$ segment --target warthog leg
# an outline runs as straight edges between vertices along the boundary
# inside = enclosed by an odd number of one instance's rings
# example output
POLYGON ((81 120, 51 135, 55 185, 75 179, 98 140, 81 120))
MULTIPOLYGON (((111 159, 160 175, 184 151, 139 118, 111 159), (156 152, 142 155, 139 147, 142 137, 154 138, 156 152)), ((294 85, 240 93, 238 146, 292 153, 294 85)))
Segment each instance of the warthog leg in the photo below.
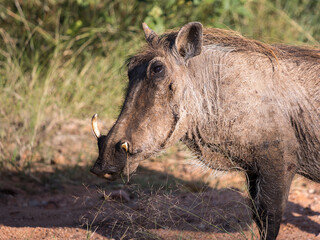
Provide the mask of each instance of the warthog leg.
POLYGON ((261 239, 266 240, 264 239, 271 240, 276 239, 279 231, 281 221, 285 208, 292 180, 295 174, 296 168, 291 166, 289 167, 284 166, 279 169, 279 167, 265 169, 261 169, 254 171, 247 171, 249 192, 251 197, 252 204, 253 218, 259 229, 261 239))

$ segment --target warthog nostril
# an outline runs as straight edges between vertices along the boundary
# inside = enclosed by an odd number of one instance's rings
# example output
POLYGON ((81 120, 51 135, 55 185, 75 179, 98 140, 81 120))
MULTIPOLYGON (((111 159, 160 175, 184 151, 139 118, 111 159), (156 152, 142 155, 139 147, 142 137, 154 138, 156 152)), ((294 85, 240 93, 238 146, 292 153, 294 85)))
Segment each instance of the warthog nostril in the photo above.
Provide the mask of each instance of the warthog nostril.
POLYGON ((128 142, 124 142, 121 144, 121 148, 126 152, 130 151, 129 150, 129 146, 128 142))
POLYGON ((102 168, 96 164, 90 169, 91 173, 92 173, 99 176, 102 176, 106 174, 113 175, 115 175, 119 173, 119 171, 118 167, 114 166, 107 166, 103 168, 102 168))

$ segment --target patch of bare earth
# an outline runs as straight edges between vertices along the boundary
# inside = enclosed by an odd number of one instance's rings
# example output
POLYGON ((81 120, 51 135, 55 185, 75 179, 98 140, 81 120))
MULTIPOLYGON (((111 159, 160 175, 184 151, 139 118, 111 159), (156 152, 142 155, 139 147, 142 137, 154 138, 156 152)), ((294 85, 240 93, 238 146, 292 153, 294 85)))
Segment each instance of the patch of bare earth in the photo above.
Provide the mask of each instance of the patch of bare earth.
MULTIPOLYGON (((54 135, 43 142, 51 149, 52 162, 46 164, 42 163, 36 164, 29 172, 3 171, 0 176, 0 239, 161 239, 257 239, 258 235, 257 230, 251 219, 251 212, 243 174, 238 172, 224 174, 207 171, 195 165, 189 152, 182 146, 175 146, 162 156, 142 162, 138 172, 131 179, 129 184, 121 180, 109 183, 90 175, 88 166, 94 162, 96 154, 95 140, 91 135, 89 123, 84 121, 70 121, 57 128, 54 135)), ((309 181, 301 177, 296 177, 292 185, 286 210, 283 219, 278 239, 320 239, 320 185, 309 181)))

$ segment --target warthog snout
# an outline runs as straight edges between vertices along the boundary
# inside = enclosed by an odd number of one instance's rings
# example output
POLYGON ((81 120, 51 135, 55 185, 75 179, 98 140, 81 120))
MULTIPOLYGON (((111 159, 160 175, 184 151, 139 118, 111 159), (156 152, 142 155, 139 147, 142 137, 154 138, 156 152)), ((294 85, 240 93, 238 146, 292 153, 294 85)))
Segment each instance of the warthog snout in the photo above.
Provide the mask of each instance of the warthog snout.
MULTIPOLYGON (((126 159, 128 146, 128 143, 124 144, 125 143, 118 142, 114 147, 114 152, 113 156, 110 156, 110 159, 115 158, 113 159, 118 159, 116 163, 111 162, 113 161, 108 161, 108 158, 104 158, 99 156, 94 165, 90 170, 92 173, 100 177, 103 177, 107 179, 112 180, 116 179, 120 175, 123 170, 125 166, 126 159)), ((106 136, 101 136, 104 137, 106 136)))
POLYGON ((94 165, 90 170, 90 172, 100 177, 104 178, 108 180, 114 180, 118 178, 120 170, 117 167, 113 166, 108 166, 104 168, 99 165, 99 158, 96 163, 94 165))
POLYGON ((99 156, 94 165, 90 171, 97 176, 106 178, 110 180, 114 180, 123 172, 129 151, 130 145, 131 145, 128 140, 113 141, 110 136, 101 135, 97 122, 97 113, 92 118, 92 129, 95 136, 98 142, 99 152, 99 156), (104 147, 108 145, 108 148, 104 147))
POLYGON ((102 167, 99 163, 99 161, 100 163, 99 158, 96 163, 94 165, 90 170, 92 173, 98 176, 103 177, 110 178, 110 176, 115 177, 117 177, 119 171, 118 171, 117 167, 112 166, 108 166, 105 168, 102 167))

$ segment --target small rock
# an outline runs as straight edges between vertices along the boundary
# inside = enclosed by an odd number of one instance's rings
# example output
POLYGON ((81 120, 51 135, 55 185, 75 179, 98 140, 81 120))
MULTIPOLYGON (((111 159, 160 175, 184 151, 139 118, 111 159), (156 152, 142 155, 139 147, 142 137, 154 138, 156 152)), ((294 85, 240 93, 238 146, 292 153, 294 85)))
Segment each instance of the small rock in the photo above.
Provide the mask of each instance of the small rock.
POLYGON ((315 193, 315 189, 310 189, 309 188, 308 193, 311 194, 315 193))
POLYGON ((43 204, 39 201, 35 200, 30 200, 28 204, 28 206, 34 207, 38 207, 42 205, 43 204))
POLYGON ((128 193, 124 190, 115 190, 110 193, 109 197, 116 200, 120 200, 122 202, 128 202, 130 201, 130 197, 128 193))
POLYGON ((45 209, 54 209, 58 208, 58 204, 57 203, 53 201, 49 201, 49 203, 48 201, 46 205, 45 203, 45 209))
POLYGON ((53 164, 62 165, 66 163, 66 161, 65 157, 61 154, 55 154, 54 158, 51 160, 51 164, 53 164))

